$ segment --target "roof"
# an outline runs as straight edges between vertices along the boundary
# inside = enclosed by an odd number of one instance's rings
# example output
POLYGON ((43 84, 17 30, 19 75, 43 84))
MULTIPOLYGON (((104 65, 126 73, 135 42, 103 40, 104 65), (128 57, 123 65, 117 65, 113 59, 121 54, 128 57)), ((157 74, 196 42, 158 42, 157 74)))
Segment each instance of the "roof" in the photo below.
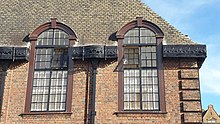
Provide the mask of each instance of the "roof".
POLYGON ((136 19, 136 17, 142 17, 146 20, 151 22, 157 25, 163 32, 165 36, 164 39, 164 44, 194 44, 191 39, 186 36, 176 29, 153 11, 146 5, 139 0, 133 0, 128 2, 127 0, 66 0, 65 2, 61 2, 52 0, 37 0, 31 0, 19 2, 17 1, 5 0, 1 2, 0 15, 0 45, 3 46, 14 45, 18 46, 21 45, 25 45, 24 38, 29 34, 34 31, 37 27, 45 23, 50 21, 51 18, 57 18, 58 21, 63 23, 67 25, 74 30, 77 36, 78 40, 81 45, 88 44, 106 44, 108 45, 115 44, 114 40, 110 39, 109 37, 119 30, 123 26, 128 23, 136 19))

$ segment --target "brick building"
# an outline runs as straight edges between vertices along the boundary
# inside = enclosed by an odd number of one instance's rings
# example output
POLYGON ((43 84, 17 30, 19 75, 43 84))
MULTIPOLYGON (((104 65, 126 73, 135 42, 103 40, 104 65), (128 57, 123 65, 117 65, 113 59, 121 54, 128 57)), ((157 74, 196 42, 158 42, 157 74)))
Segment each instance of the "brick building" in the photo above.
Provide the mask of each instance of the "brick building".
POLYGON ((210 104, 208 107, 208 109, 204 111, 203 111, 202 115, 203 113, 203 122, 204 124, 208 124, 213 123, 211 124, 215 123, 213 124, 219 124, 220 122, 220 118, 218 114, 215 110, 213 106, 213 105, 210 104))
POLYGON ((202 116, 199 77, 199 69, 206 57, 206 49, 205 45, 201 45, 194 42, 176 29, 139 0, 44 0, 33 0, 17 1, 5 0, 0 2, 0 22, 1 26, 0 31, 0 74, 1 78, 0 95, 1 116, 0 120, 2 124, 21 123, 67 123, 65 124, 74 123, 78 124, 85 123, 94 123, 98 124, 109 123, 116 124, 141 123, 173 124, 182 123, 202 123, 202 116))

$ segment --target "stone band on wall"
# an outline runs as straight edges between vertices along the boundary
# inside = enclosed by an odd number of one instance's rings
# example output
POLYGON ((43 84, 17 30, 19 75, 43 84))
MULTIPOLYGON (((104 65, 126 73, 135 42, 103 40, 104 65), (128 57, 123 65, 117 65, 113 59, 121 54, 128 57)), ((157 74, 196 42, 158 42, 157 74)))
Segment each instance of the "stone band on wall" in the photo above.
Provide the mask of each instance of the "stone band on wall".
POLYGON ((72 59, 95 59, 93 58, 97 59, 101 59, 105 58, 103 59, 112 58, 117 58, 117 46, 110 46, 96 45, 93 45, 89 46, 85 46, 73 47, 72 50, 72 59))
POLYGON ((14 60, 12 61, 17 60, 29 60, 29 54, 30 52, 28 48, 26 47, 0 47, 0 60, 14 60))
POLYGON ((163 45, 163 58, 193 58, 197 59, 197 61, 199 68, 201 67, 204 61, 207 56, 206 45, 163 45))

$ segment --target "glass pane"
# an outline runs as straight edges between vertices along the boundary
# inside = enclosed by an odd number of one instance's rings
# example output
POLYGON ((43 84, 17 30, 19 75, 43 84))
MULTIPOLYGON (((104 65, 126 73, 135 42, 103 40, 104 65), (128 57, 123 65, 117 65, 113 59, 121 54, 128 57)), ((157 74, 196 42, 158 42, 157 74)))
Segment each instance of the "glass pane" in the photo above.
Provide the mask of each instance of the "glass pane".
POLYGON ((140 28, 140 35, 142 36, 146 36, 150 37, 151 36, 155 36, 155 33, 150 30, 146 28, 140 28))
POLYGON ((152 80, 153 85, 154 84, 158 84, 158 78, 157 77, 153 77, 152 80))
POLYGON ((152 53, 152 59, 156 59, 156 53, 152 53))
POLYGON ((157 70, 155 69, 153 70, 152 71, 152 76, 157 76, 157 70))
POLYGON ((136 110, 140 109, 140 102, 134 102, 135 104, 135 108, 136 110))
POLYGON ((155 110, 159 110, 159 102, 154 102, 153 105, 154 103, 154 108, 155 110))
POLYGON ((154 110, 154 107, 153 102, 143 102, 143 109, 146 110, 154 110))
POLYGON ((150 43, 156 44, 156 37, 147 37, 147 42, 150 43))
POLYGON ((67 67, 68 57, 68 50, 66 49, 55 49, 54 52, 52 66, 56 68, 60 68, 67 67))
POLYGON ((129 110, 130 109, 130 105, 129 102, 124 102, 124 108, 125 110, 129 110))
POLYGON ((159 99, 158 94, 153 94, 153 101, 159 101, 159 99))
POLYGON ((147 60, 147 67, 151 67, 152 66, 151 61, 152 60, 147 60))
POLYGON ((124 101, 130 101, 130 99, 129 94, 124 94, 124 101))
POLYGON ((49 87, 33 87, 32 95, 33 94, 48 94, 49 90, 49 87))
POLYGON ((157 65, 156 60, 152 60, 152 67, 156 67, 157 65))
POLYGON ((153 91, 153 87, 150 85, 146 85, 142 86, 142 92, 145 93, 149 93, 153 91))
POLYGON ((151 48, 151 52, 156 52, 156 46, 152 46, 151 48))

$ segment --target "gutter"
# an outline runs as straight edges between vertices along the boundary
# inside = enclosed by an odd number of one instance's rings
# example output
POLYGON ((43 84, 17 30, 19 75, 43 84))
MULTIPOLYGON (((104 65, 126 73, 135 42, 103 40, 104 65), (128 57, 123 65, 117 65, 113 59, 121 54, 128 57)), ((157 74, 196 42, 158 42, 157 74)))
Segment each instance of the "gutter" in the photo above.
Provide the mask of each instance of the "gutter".
POLYGON ((10 62, 4 61, 1 62, 2 72, 1 82, 0 97, 0 116, 2 116, 2 107, 3 99, 4 89, 5 81, 7 74, 7 70, 10 64, 10 62))
POLYGON ((91 118, 91 124, 94 124, 95 122, 95 117, 96 113, 95 108, 95 104, 96 90, 96 81, 97 69, 99 65, 100 61, 100 59, 91 59, 90 61, 92 65, 92 69, 91 74, 90 81, 92 85, 91 84, 92 92, 91 97, 92 95, 91 102, 91 114, 90 112, 91 118))

